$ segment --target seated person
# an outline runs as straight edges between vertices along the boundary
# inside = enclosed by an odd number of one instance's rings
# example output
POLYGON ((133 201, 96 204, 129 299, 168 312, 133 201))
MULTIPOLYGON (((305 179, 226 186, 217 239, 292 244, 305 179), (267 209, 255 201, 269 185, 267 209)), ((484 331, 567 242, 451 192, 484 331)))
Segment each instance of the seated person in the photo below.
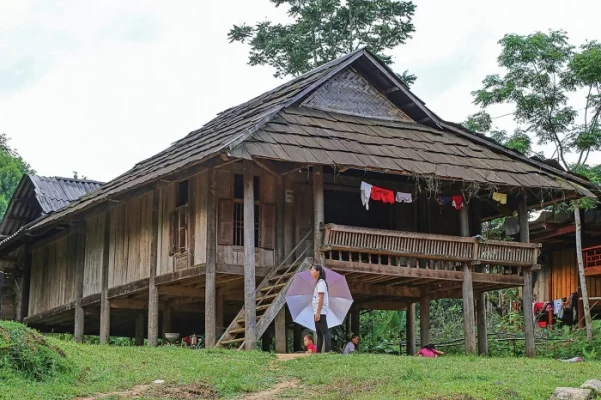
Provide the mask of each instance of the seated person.
POLYGON ((416 356, 419 356, 431 358, 436 358, 440 356, 444 355, 444 352, 437 350, 433 344, 428 344, 420 349, 416 356))
POLYGON ((348 354, 356 352, 358 347, 358 342, 359 338, 357 334, 353 334, 349 343, 347 343, 344 349, 343 354, 348 354))
POLYGON ((309 334, 304 337, 304 344, 306 351, 307 354, 313 354, 317 353, 317 349, 314 343, 313 336, 309 334))

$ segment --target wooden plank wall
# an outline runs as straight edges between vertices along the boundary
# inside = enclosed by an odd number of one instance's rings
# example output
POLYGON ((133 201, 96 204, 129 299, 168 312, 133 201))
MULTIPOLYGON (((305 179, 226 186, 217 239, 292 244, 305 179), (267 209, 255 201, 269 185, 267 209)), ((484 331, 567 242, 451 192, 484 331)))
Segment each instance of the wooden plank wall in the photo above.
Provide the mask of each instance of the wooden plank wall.
POLYGON ((552 287, 550 298, 547 300, 552 300, 567 297, 579 287, 575 249, 564 249, 566 250, 554 251, 552 254, 552 267, 551 271, 552 287))
POLYGON ((74 249, 74 234, 61 236, 54 241, 32 250, 32 258, 30 288, 28 316, 40 313, 70 302, 74 300, 74 280, 75 276, 74 249))
POLYGON ((191 218, 195 225, 194 228, 194 264, 206 264, 207 230, 207 195, 209 186, 208 183, 208 172, 204 172, 190 179, 190 195, 194 206, 191 211, 191 218))
POLYGON ((542 302, 551 300, 549 293, 549 283, 551 268, 547 265, 543 265, 540 270, 537 271, 537 279, 535 283, 533 294, 535 302, 542 302))
POLYGON ((111 247, 109 255, 109 287, 114 287, 149 277, 151 233, 152 203, 152 193, 148 193, 117 206, 111 212, 111 247))
POLYGON ((85 223, 86 234, 84 278, 83 297, 100 293, 101 289, 101 279, 104 239, 104 227, 105 213, 86 218, 85 223))
POLYGON ((159 215, 159 226, 158 249, 157 254, 158 258, 157 271, 157 276, 173 272, 174 268, 173 256, 169 256, 169 242, 170 214, 175 210, 176 192, 176 184, 172 183, 159 190, 161 197, 159 215))

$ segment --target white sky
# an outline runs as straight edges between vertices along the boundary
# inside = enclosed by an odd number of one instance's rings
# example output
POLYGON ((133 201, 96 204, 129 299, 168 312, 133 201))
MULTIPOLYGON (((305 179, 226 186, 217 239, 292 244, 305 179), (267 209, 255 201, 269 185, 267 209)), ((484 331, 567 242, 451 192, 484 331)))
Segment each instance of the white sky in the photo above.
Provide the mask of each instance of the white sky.
MULTIPOLYGON (((135 163, 156 153, 211 119, 218 112, 247 100, 282 83, 273 77, 270 67, 251 67, 246 64, 248 47, 240 44, 229 44, 226 35, 233 23, 285 20, 284 10, 275 8, 269 0, 173 1, 137 1, 133 0, 69 1, 0 0, 0 131, 12 137, 11 145, 42 175, 71 176, 75 170, 91 179, 107 181, 131 168, 135 163)), ((460 122, 476 110, 470 92, 478 88, 485 75, 497 72, 498 40, 506 33, 528 34, 538 30, 561 29, 567 31, 573 44, 581 44, 587 39, 601 39, 599 24, 601 0, 514 0, 494 1, 468 0, 417 0, 414 38, 394 51, 396 71, 408 69, 419 77, 412 90, 432 109, 446 120, 460 122)), ((494 120, 501 127, 512 129, 511 116, 494 120)), ((512 109, 500 107, 491 111, 493 116, 505 114, 512 109)), ((601 156, 596 155, 588 161, 601 163, 601 156)))

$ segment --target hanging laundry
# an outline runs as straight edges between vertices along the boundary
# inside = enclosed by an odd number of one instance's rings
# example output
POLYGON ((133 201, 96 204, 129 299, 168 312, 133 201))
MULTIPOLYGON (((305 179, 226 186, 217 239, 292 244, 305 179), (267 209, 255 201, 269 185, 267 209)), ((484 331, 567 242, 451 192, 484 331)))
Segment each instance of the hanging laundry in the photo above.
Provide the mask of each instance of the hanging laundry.
POLYGON ((395 198, 396 202, 403 203, 411 203, 412 201, 412 194, 410 193, 397 192, 395 198))
POLYGON ((394 204, 395 200, 394 192, 391 190, 389 190, 374 186, 372 186, 371 194, 371 198, 372 200, 381 201, 385 203, 394 204))
POLYGON ((442 205, 446 205, 451 204, 451 200, 452 201, 450 196, 440 196, 439 199, 439 203, 442 205))
POLYGON ((361 199, 363 206, 365 206, 366 210, 369 210, 369 202, 371 195, 372 187, 373 186, 365 182, 361 182, 360 190, 361 192, 361 199))
POLYGON ((558 300, 553 300, 553 314, 557 316, 559 317, 557 318, 562 318, 563 314, 563 303, 562 299, 556 299, 558 300))
POLYGON ((457 210, 461 210, 463 207, 463 200, 462 196, 458 195, 456 196, 451 196, 452 204, 453 207, 457 210))
POLYGON ((492 195, 492 199, 503 205, 507 204, 507 194, 495 192, 493 192, 492 195))

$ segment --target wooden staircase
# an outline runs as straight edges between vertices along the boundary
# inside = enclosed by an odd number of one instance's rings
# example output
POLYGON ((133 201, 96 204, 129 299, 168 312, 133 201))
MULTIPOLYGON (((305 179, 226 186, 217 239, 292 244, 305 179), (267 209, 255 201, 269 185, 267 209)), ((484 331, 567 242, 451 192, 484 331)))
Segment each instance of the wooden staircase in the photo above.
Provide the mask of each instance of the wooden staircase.
MULTIPOLYGON (((256 334, 258 339, 262 336, 276 316, 285 305, 286 301, 285 297, 289 287, 295 274, 309 269, 313 264, 313 258, 304 257, 310 248, 306 248, 291 265, 283 265, 287 260, 279 266, 273 268, 265 277, 256 289, 256 334)), ((245 342, 245 307, 242 308, 217 342, 215 347, 231 347, 242 349, 245 342)), ((291 251, 290 255, 294 254, 296 248, 291 251)), ((307 238, 311 233, 309 231, 307 238)), ((305 238, 299 244, 304 242, 305 238)))

